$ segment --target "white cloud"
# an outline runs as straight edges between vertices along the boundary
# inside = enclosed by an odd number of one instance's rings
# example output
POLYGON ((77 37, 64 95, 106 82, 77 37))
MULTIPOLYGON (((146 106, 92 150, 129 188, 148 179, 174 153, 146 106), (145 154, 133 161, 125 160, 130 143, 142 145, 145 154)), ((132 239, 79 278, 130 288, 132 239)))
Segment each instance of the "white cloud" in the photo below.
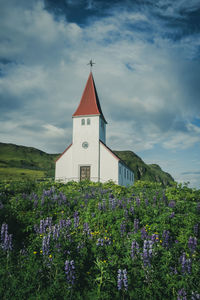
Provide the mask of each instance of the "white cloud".
MULTIPOLYGON (((136 152, 153 149, 158 145, 169 150, 186 149, 194 146, 200 142, 199 135, 200 131, 199 127, 192 125, 190 120, 199 114, 199 82, 194 80, 198 76, 200 69, 199 63, 186 60, 192 48, 193 53, 190 58, 195 58, 199 44, 199 35, 187 37, 175 42, 162 36, 167 29, 146 11, 142 13, 116 9, 106 17, 90 21, 81 28, 78 24, 68 22, 62 18, 55 19, 50 13, 45 10, 42 1, 19 2, 9 1, 4 3, 4 8, 0 22, 0 34, 3 42, 0 52, 0 56, 13 62, 6 64, 0 64, 3 74, 0 78, 0 89, 4 111, 0 135, 2 141, 18 143, 33 146, 48 152, 61 152, 71 141, 72 122, 71 117, 80 100, 89 71, 87 63, 91 58, 95 60, 94 76, 103 111, 108 122, 107 139, 108 144, 112 149, 121 150, 128 149, 136 152), (135 29, 134 24, 141 25, 146 24, 148 30, 135 29)), ((193 6, 188 3, 188 9, 192 9, 197 2, 193 1, 193 6)), ((173 6, 174 11, 178 11, 178 6, 173 6)), ((160 2, 161 8, 165 2, 160 2)), ((179 0, 177 5, 182 6, 179 0)))
POLYGON ((183 18, 186 16, 182 13, 185 12, 191 12, 196 11, 199 7, 200 9, 200 4, 198 0, 189 0, 191 1, 183 0, 175 0, 177 1, 169 0, 159 0, 156 5, 156 10, 160 12, 159 13, 165 16, 167 16, 179 18, 183 18))
POLYGON ((59 128, 51 124, 45 124, 42 126, 45 130, 44 135, 51 138, 60 137, 64 137, 66 133, 64 129, 63 128, 59 128))

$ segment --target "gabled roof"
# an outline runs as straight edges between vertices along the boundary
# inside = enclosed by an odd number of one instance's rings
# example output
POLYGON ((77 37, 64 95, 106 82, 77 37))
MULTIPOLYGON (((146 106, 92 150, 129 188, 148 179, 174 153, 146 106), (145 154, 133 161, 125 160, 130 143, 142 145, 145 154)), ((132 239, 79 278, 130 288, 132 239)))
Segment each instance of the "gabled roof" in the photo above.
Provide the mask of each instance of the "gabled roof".
POLYGON ((107 123, 102 112, 98 96, 96 89, 95 84, 93 77, 92 72, 90 72, 84 91, 78 107, 73 115, 73 117, 79 116, 96 115, 100 115, 104 121, 106 123, 107 123))

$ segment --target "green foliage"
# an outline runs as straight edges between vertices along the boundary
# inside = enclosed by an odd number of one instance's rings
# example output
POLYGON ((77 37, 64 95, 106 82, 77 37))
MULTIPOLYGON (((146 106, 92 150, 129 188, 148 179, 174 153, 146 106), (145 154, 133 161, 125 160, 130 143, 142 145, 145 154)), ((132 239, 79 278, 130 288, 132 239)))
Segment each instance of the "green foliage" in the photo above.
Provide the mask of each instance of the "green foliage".
POLYGON ((70 182, 66 184, 52 181, 42 182, 31 181, 21 182, 0 182, 0 216, 1 236, 0 259, 0 299, 139 299, 143 300, 156 299, 176 299, 183 288, 189 299, 198 299, 199 283, 199 227, 199 211, 200 191, 176 184, 163 190, 162 183, 143 182, 139 181, 133 186, 127 188, 118 186, 111 182, 105 184, 88 182, 70 182), (8 224, 7 238, 12 233, 12 249, 6 249, 7 244, 3 233, 2 224, 8 224), (123 279, 119 284, 118 269, 127 271, 128 287, 126 290, 123 279), (198 244, 190 242, 196 239, 198 244), (121 283, 121 290, 117 289, 121 283))

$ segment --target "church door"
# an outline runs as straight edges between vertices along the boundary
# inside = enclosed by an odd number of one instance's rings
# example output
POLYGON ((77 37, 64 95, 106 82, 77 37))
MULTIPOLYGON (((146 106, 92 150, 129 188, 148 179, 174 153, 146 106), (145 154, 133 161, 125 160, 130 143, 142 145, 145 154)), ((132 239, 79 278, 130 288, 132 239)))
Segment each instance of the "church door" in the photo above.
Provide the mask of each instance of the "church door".
POLYGON ((90 180, 90 166, 81 166, 80 169, 80 181, 88 179, 86 180, 90 180))

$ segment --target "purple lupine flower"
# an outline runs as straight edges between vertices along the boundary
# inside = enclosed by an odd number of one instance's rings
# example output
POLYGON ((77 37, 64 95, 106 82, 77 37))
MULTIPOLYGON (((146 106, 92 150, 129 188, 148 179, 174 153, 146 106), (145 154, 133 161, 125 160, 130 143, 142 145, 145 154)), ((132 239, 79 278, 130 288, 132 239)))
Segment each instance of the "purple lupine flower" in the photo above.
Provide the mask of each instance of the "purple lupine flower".
POLYGON ((45 202, 45 198, 44 193, 41 198, 41 206, 43 206, 45 202))
POLYGON ((4 241, 5 234, 8 230, 8 224, 4 223, 3 223, 1 227, 1 241, 4 241))
POLYGON ((173 200, 171 200, 168 205, 170 208, 174 208, 176 204, 177 203, 173 200))
POLYGON ((52 222, 52 217, 47 217, 46 220, 42 219, 41 221, 40 219, 40 228, 39 230, 40 234, 46 233, 48 227, 50 230, 52 222))
POLYGON ((60 228, 61 229, 59 225, 60 224, 55 224, 52 228, 53 241, 54 240, 58 240, 60 232, 60 228))
POLYGON ((104 246, 104 240, 102 238, 98 238, 96 245, 99 246, 104 246))
POLYGON ((66 224, 66 220, 65 219, 61 219, 59 222, 60 229, 67 227, 66 224))
POLYGON ((186 259, 186 255, 184 251, 181 257, 180 256, 181 269, 182 273, 189 273, 190 275, 191 271, 191 266, 192 262, 190 258, 188 259, 186 259))
POLYGON ((174 218, 175 214, 175 212, 172 212, 169 217, 170 218, 172 218, 170 219, 174 218))
POLYGON ((122 236, 125 234, 126 230, 126 226, 125 221, 123 221, 120 226, 121 237, 122 236))
POLYGON ((67 282, 70 286, 70 288, 73 284, 74 285, 76 277, 75 279, 75 269, 74 260, 68 261, 70 260, 66 260, 65 263, 65 271, 67 282))
POLYGON ((124 287, 127 292, 128 289, 128 284, 127 271, 125 268, 123 271, 123 281, 124 287))
POLYGON ((146 239, 148 235, 146 230, 144 226, 140 231, 141 231, 141 237, 142 239, 146 239))
POLYGON ((139 252, 139 245, 134 239, 131 245, 131 255, 132 259, 134 259, 136 254, 140 253, 139 252))
POLYGON ((47 255, 49 254, 50 240, 50 232, 48 235, 43 237, 42 246, 42 251, 43 255, 47 255))
POLYGON ((163 236, 163 244, 162 242, 163 247, 168 248, 169 246, 169 242, 170 236, 169 231, 165 230, 163 232, 162 238, 163 236))
POLYGON ((110 198, 109 201, 109 207, 112 211, 113 210, 116 208, 116 202, 115 198, 110 198))
POLYGON ((182 289, 178 291, 178 295, 177 300, 187 300, 187 296, 186 298, 187 295, 185 290, 184 289, 183 287, 182 289))
POLYGON ((72 222, 71 221, 69 217, 66 221, 66 227, 70 227, 72 222))
POLYGON ((191 300, 196 300, 200 299, 200 294, 196 292, 193 292, 192 290, 191 300))
POLYGON ((131 214, 134 215, 134 206, 131 206, 130 209, 131 214))
POLYGON ((128 284, 127 271, 126 269, 123 270, 119 269, 118 271, 117 280, 117 284, 118 290, 121 290, 124 286, 124 288, 127 292, 128 288, 128 284))
POLYGON ((1 246, 4 251, 12 250, 12 234, 8 234, 8 224, 4 223, 3 223, 1 227, 1 246))
POLYGON ((193 253, 195 250, 197 246, 197 238, 195 237, 191 237, 190 235, 188 242, 188 246, 191 252, 193 253))
POLYGON ((60 191, 59 196, 61 200, 61 202, 65 204, 66 202, 66 196, 61 192, 60 191))
POLYGON ((75 211, 74 214, 74 228, 78 227, 79 223, 79 218, 78 211, 75 211))
POLYGON ((122 271, 120 268, 118 271, 117 281, 117 285, 119 291, 120 290, 122 289, 123 279, 122 271))
POLYGON ((145 205, 148 206, 149 204, 147 197, 145 200, 145 205))
POLYGON ((33 204, 34 208, 36 208, 38 204, 38 200, 36 199, 35 199, 33 204))
POLYGON ((136 203, 139 208, 140 205, 140 198, 138 197, 136 197, 136 203))
POLYGON ((125 209, 124 211, 124 215, 125 219, 128 219, 128 209, 125 209))
POLYGON ((198 223, 194 225, 194 233, 197 237, 198 235, 199 223, 198 225, 198 223))
POLYGON ((123 207, 122 202, 122 200, 118 200, 118 207, 121 208, 123 207))
POLYGON ((43 219, 41 220, 40 221, 40 231, 39 229, 40 234, 45 233, 45 223, 43 219))
POLYGON ((156 205, 157 199, 156 195, 155 197, 154 195, 153 200, 154 205, 156 205))
POLYGON ((143 254, 142 254, 144 266, 146 267, 147 266, 151 266, 150 261, 151 258, 153 253, 153 242, 150 240, 144 240, 143 249, 143 254))
POLYGON ((139 220, 138 219, 134 219, 134 226, 135 232, 134 230, 135 234, 138 230, 139 228, 139 220))
POLYGON ((156 232, 155 234, 152 234, 151 239, 153 243, 158 242, 159 242, 159 236, 156 232))

